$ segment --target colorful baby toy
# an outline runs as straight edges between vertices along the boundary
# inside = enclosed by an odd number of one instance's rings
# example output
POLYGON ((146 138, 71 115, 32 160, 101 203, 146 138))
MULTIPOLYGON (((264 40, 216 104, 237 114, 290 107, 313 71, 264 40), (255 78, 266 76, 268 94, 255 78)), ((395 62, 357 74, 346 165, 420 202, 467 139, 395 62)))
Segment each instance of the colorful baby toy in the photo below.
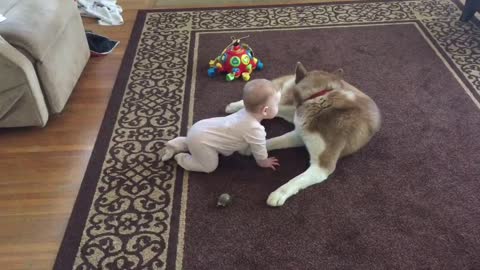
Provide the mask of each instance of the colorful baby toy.
POLYGON ((255 69, 259 70, 263 69, 263 63, 258 59, 254 55, 253 49, 246 43, 240 43, 241 38, 237 39, 232 37, 232 41, 222 52, 219 56, 209 62, 210 67, 208 70, 208 77, 215 77, 217 73, 226 73, 226 81, 232 81, 236 78, 242 77, 244 81, 250 80, 250 75, 255 69))

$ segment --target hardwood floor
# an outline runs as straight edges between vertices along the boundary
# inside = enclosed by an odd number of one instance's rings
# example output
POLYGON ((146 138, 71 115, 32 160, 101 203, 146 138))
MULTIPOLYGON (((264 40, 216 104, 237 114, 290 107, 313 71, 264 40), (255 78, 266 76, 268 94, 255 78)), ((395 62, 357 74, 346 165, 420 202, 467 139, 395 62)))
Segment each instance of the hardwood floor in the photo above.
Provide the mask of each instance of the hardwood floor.
POLYGON ((194 0, 120 0, 119 4, 124 8, 125 25, 113 27, 100 26, 92 19, 84 19, 85 28, 122 42, 112 54, 105 57, 92 58, 87 65, 63 113, 52 117, 45 128, 0 129, 0 261, 1 269, 51 269, 53 264, 94 144, 129 37, 138 9, 153 8, 177 8, 188 7, 266 4, 281 4, 299 2, 325 2, 329 0, 308 0, 300 1, 266 0, 262 1, 250 0, 231 0, 219 2, 212 0, 204 1, 194 0))

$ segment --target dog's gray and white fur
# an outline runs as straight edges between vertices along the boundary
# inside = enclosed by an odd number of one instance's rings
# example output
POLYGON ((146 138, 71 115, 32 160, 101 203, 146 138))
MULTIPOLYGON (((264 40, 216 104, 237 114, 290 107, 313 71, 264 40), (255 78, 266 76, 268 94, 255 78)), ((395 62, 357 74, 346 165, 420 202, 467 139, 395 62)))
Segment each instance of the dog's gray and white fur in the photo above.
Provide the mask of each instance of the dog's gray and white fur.
MULTIPOLYGON (((340 69, 332 73, 316 70, 308 72, 301 63, 297 63, 295 75, 288 75, 273 80, 281 96, 278 116, 294 124, 296 129, 281 136, 267 140, 267 151, 271 150, 305 146, 309 152, 310 160, 310 165, 307 170, 289 181, 270 194, 266 203, 271 206, 282 206, 289 197, 310 186, 324 181, 335 170, 338 159, 355 152, 368 143, 372 137, 380 129, 380 113, 378 107, 372 99, 356 88, 343 80, 343 70, 340 69), (321 90, 327 90, 326 95, 310 98, 321 90)), ((233 113, 244 107, 242 101, 238 101, 229 104, 226 108, 226 113, 233 113)))

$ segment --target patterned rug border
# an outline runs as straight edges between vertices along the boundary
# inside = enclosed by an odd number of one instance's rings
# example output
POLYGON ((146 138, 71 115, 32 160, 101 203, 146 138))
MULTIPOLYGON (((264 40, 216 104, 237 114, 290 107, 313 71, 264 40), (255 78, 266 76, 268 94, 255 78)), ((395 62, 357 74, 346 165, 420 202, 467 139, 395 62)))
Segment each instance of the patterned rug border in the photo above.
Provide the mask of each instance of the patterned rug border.
POLYGON ((452 69, 453 73, 458 76, 458 79, 462 82, 469 91, 470 92, 465 94, 471 94, 471 99, 480 110, 480 95, 471 84, 460 69, 448 55, 440 46, 436 41, 436 40, 424 25, 419 20, 416 24, 420 29, 421 33, 425 34, 425 39, 430 41, 435 48, 441 55, 444 59, 448 65, 448 67, 452 69))
POLYGON ((64 237, 61 243, 53 269, 63 270, 70 269, 73 265, 85 225, 94 196, 96 189, 96 185, 92 185, 100 180, 98 178, 101 173, 103 163, 106 157, 109 144, 114 128, 124 94, 127 88, 128 76, 133 68, 133 64, 137 47, 141 39, 142 30, 146 19, 146 13, 142 12, 138 12, 125 53, 122 60, 112 92, 111 96, 104 115, 91 156, 89 161, 67 226, 65 232, 64 237), (75 245, 70 244, 75 242, 75 245))
MULTIPOLYGON (((243 5, 217 6, 195 7, 183 8, 185 7, 173 8, 158 8, 142 9, 137 12, 151 13, 160 12, 177 12, 188 11, 211 10, 217 10, 240 9, 265 8, 273 8, 294 7, 311 6, 334 5, 342 5, 370 3, 395 2, 415 2, 419 0, 349 0, 341 1, 337 0, 333 0, 330 2, 317 2, 291 3, 267 4, 257 4, 253 5, 249 4, 243 5)), ((457 0, 450 0, 453 1, 459 1, 457 0)))
MULTIPOLYGON (((268 5, 262 6, 243 6, 176 9, 153 9, 139 10, 132 31, 117 77, 91 156, 79 191, 55 262, 54 269, 71 269, 75 261, 75 257, 77 253, 93 200, 102 170, 102 166, 106 158, 109 145, 115 127, 117 116, 120 110, 129 79, 129 75, 133 68, 137 48, 141 40, 142 31, 149 13, 174 11, 173 12, 208 10, 219 10, 256 8, 309 6, 362 3, 369 3, 386 2, 381 0, 354 1, 319 3, 291 4, 268 5)), ((421 21, 411 19, 417 24, 457 75, 461 74, 460 78, 474 96, 476 100, 480 102, 480 98, 471 83, 465 78, 465 74, 456 65, 421 21)), ((174 263, 176 250, 176 245, 171 246, 172 237, 169 237, 167 251, 167 267, 174 263)), ((183 181, 175 181, 174 193, 172 205, 178 205, 181 195, 183 181)), ((184 120, 188 110, 183 110, 180 130, 184 132, 188 121, 184 120)), ((187 77, 184 97, 189 97, 191 79, 187 77)), ((187 74, 192 72, 192 57, 188 56, 187 74)), ((173 214, 169 223, 177 225, 180 217, 173 214)), ((190 39, 197 32, 204 32, 201 30, 190 30, 190 39)), ((182 180, 184 175, 180 172, 175 179, 182 180)), ((452 0, 457 6, 462 7, 461 3, 457 0, 452 0)), ((397 2, 418 2, 415 0, 394 1, 397 2)), ((195 42, 190 42, 189 49, 191 50, 195 42)), ((174 235, 174 230, 169 231, 170 236, 174 235)), ((478 20, 474 19, 474 24, 479 25, 478 20)), ((374 22, 364 24, 375 24, 374 22)), ((357 25, 362 23, 354 23, 357 25)))
MULTIPOLYGON (((137 16, 141 13, 168 12, 196 11, 201 10, 215 10, 238 9, 263 8, 286 7, 304 6, 319 5, 339 5, 367 3, 390 2, 415 2, 419 0, 347 0, 345 1, 340 1, 324 2, 320 3, 316 2, 302 3, 295 4, 291 3, 271 4, 261 5, 263 4, 253 5, 241 5, 221 6, 199 7, 183 8, 185 7, 175 8, 158 8, 144 9, 138 10, 137 16)), ((459 0, 449 0, 452 2, 461 10, 463 10, 464 4, 459 0)), ((470 22, 473 22, 476 26, 480 27, 480 20, 474 16, 471 18, 470 22)))

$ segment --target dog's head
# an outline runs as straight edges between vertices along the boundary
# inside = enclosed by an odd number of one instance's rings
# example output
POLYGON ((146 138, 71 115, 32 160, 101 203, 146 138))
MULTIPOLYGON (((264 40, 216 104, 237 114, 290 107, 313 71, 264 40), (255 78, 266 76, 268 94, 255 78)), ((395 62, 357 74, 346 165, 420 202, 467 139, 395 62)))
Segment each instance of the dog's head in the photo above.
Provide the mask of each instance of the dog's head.
POLYGON ((328 72, 319 70, 307 71, 302 63, 298 62, 296 67, 295 78, 294 94, 295 100, 297 105, 301 105, 304 101, 313 95, 321 91, 326 90, 334 90, 340 88, 342 84, 341 82, 343 75, 343 70, 339 69, 333 72, 328 72))

